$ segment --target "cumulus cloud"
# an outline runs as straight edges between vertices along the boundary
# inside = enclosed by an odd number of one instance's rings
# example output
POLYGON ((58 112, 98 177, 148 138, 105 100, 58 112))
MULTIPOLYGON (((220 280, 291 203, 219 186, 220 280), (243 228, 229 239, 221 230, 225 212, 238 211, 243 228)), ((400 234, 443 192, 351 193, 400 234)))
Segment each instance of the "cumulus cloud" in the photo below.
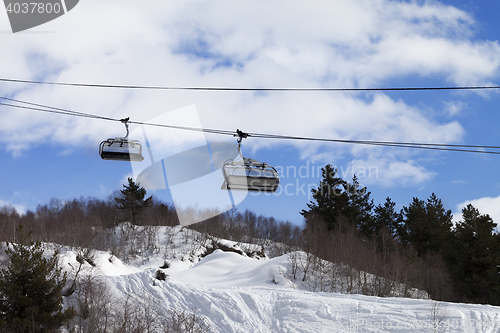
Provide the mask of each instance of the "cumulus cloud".
POLYGON ((22 214, 26 213, 27 209, 26 206, 18 204, 14 204, 9 201, 6 201, 0 200, 0 206, 3 211, 4 212, 8 213, 12 213, 14 211, 11 209, 14 209, 16 213, 22 214))
POLYGON ((450 116, 455 116, 461 113, 461 111, 468 108, 468 107, 467 103, 460 101, 452 101, 446 102, 447 101, 444 102, 445 106, 445 113, 449 115, 450 116))
POLYGON ((486 197, 465 201, 461 203, 456 206, 456 213, 453 214, 453 220, 456 222, 460 221, 462 217, 461 212, 463 208, 470 204, 479 210, 480 214, 488 214, 492 218, 495 223, 500 223, 500 196, 496 197, 486 197))
MULTIPOLYGON (((412 77, 438 77, 451 84, 472 84, 487 83, 497 76, 500 63, 500 47, 497 42, 473 40, 474 19, 467 12, 435 2, 422 3, 384 0, 322 1, 266 1, 237 2, 227 0, 168 2, 162 1, 136 2, 86 0, 65 16, 44 25, 43 30, 55 33, 7 35, 3 39, 1 71, 5 77, 69 82, 177 86, 282 87, 364 87, 383 86, 388 80, 412 77)), ((118 118, 130 116, 132 120, 146 121, 169 111, 195 104, 204 127, 234 130, 241 127, 244 131, 344 139, 410 141, 450 143, 461 141, 465 131, 458 121, 440 122, 419 108, 385 94, 331 93, 287 93, 156 91, 121 90, 22 85, 0 83, 3 94, 20 99, 85 112, 118 118)), ((1 139, 12 154, 20 154, 39 143, 55 143, 68 146, 95 145, 106 138, 123 135, 123 124, 10 109, 2 107, 1 139)), ((329 164, 346 158, 373 162, 393 174, 381 180, 386 184, 396 184, 398 174, 401 184, 415 184, 432 178, 433 172, 420 164, 414 152, 389 150, 377 147, 248 140, 248 145, 255 150, 265 146, 295 145, 304 159, 327 160, 329 164)), ((450 101, 447 110, 452 114, 459 111, 460 104, 450 101)))
POLYGON ((426 169, 418 164, 418 161, 414 160, 406 160, 404 161, 398 160, 393 157, 385 158, 380 157, 366 160, 352 160, 352 169, 358 178, 361 184, 365 186, 374 185, 378 185, 384 188, 389 188, 397 185, 400 186, 414 186, 430 180, 435 177, 436 173, 426 169))

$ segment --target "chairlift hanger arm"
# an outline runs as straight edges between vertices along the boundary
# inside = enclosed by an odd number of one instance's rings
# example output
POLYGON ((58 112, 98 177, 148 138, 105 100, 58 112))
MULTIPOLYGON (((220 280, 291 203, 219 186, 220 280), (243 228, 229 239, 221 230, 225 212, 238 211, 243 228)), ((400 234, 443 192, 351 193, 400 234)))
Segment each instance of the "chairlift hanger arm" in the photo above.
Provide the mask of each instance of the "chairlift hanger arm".
POLYGON ((126 129, 127 133, 125 137, 122 139, 126 140, 128 139, 129 131, 129 126, 130 120, 129 122, 130 117, 128 117, 126 118, 120 119, 121 122, 125 124, 126 129))
MULTIPOLYGON (((251 135, 242 131, 238 129, 237 128, 236 133, 234 136, 238 136, 237 143, 238 141, 238 153, 240 157, 241 157, 243 161, 242 165, 244 165, 248 167, 256 167, 265 168, 267 167, 267 163, 263 163, 253 159, 244 157, 241 152, 241 143, 244 138, 247 138, 251 135)), ((234 160, 232 163, 235 164, 234 160)), ((240 163, 235 163, 238 164, 240 163)))
MULTIPOLYGON (((237 143, 238 141, 238 153, 245 163, 245 164, 249 164, 251 163, 250 159, 244 157, 241 152, 241 143, 243 139, 248 137, 248 133, 245 133, 238 129, 237 128, 236 132, 238 136, 237 143)), ((234 136, 236 136, 235 134, 234 136)))

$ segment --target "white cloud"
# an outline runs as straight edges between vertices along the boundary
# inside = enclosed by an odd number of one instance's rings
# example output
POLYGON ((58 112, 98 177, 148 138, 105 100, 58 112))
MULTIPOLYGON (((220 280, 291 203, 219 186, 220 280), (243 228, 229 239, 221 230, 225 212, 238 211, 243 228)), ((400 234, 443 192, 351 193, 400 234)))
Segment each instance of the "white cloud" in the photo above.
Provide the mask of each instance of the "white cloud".
POLYGON ((352 161, 352 168, 359 179, 360 184, 366 186, 373 185, 377 185, 383 188, 389 188, 397 185, 404 186, 414 186, 431 180, 436 176, 435 172, 430 171, 419 165, 417 161, 414 160, 400 161, 393 158, 384 158, 380 157, 367 160, 356 160, 352 161))
POLYGON ((134 176, 132 173, 127 173, 121 180, 119 186, 119 187, 121 191, 124 187, 122 186, 127 185, 128 187, 128 179, 131 178, 135 181, 134 176))
POLYGON ((461 212, 463 208, 470 204, 479 210, 480 214, 488 214, 492 218, 494 222, 500 224, 500 196, 496 197, 486 197, 465 201, 461 203, 456 206, 456 210, 457 212, 453 214, 455 222, 460 221, 462 217, 461 212))
MULTIPOLYGON (((436 2, 415 3, 382 0, 322 1, 264 1, 237 2, 228 0, 168 2, 150 0, 146 9, 143 2, 86 0, 66 15, 43 26, 43 30, 56 32, 51 34, 20 34, 3 36, 0 69, 4 77, 72 82, 176 86, 289 87, 330 87, 383 86, 386 79, 415 76, 438 77, 455 84, 487 83, 497 77, 500 64, 500 47, 497 42, 474 40, 472 36, 473 18, 465 12, 436 2)), ((344 139, 411 141, 451 143, 461 141, 464 131, 458 121, 438 122, 418 108, 380 93, 366 96, 352 93, 279 93, 156 91, 120 90, 23 85, 0 83, 3 93, 21 99, 100 115, 142 121, 187 105, 196 104, 202 123, 205 127, 269 133, 344 139)), ((105 138, 123 135, 123 124, 2 108, 1 139, 14 155, 38 143, 53 142, 69 146, 96 145, 105 138)), ((434 174, 419 164, 416 153, 371 147, 295 142, 303 158, 325 159, 330 163, 345 157, 376 162, 384 169, 391 170, 392 176, 382 180, 388 184, 416 184, 427 180, 434 174)), ((248 140, 247 145, 256 149, 262 146, 292 144, 287 142, 248 140)), ((457 111, 460 104, 450 101, 457 111)))
POLYGON ((23 214, 27 212, 27 210, 26 206, 19 204, 14 204, 9 201, 6 201, 0 200, 0 210, 3 209, 7 208, 6 211, 8 212, 11 210, 8 208, 14 208, 18 214, 23 214))
POLYGON ((450 116, 455 116, 461 113, 461 111, 468 108, 468 107, 467 103, 460 101, 453 101, 445 102, 447 101, 444 102, 445 106, 445 112, 450 116))

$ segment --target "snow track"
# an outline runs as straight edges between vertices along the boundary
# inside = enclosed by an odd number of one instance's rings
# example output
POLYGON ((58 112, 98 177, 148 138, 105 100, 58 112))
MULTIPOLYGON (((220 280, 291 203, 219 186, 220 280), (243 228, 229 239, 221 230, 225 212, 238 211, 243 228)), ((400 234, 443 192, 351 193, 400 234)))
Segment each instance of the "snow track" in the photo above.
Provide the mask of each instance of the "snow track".
MULTIPOLYGON (((196 309, 210 326, 212 332, 228 333, 233 332, 276 332, 291 333, 330 332, 461 332, 500 333, 500 307, 469 304, 439 303, 430 300, 401 298, 383 298, 359 295, 333 293, 309 292, 301 282, 290 279, 290 266, 286 255, 270 259, 253 259, 235 253, 217 250, 202 259, 202 248, 195 253, 187 248, 194 242, 185 240, 185 234, 178 231, 174 243, 177 254, 167 260, 171 267, 161 271, 169 275, 164 282, 154 279, 159 266, 164 265, 164 257, 145 257, 128 265, 106 252, 97 252, 95 257, 96 267, 85 264, 81 274, 92 272, 104 280, 116 304, 133 304, 140 308, 150 308, 157 320, 167 316, 170 309, 190 311, 196 309)), ((70 271, 78 266, 75 253, 68 249, 61 254, 62 265, 70 271)), ((238 247, 236 243, 227 241, 229 246, 238 247)))
MULTIPOLYGON (((434 325, 440 324, 437 332, 500 332, 500 308, 491 306, 447 303, 438 303, 428 300, 396 298, 382 298, 359 295, 347 295, 331 293, 315 293, 291 288, 271 282, 267 269, 271 267, 273 260, 260 261, 246 258, 237 258, 237 254, 218 251, 208 256, 192 268, 174 274, 165 281, 156 281, 153 287, 152 272, 144 272, 115 276, 107 276, 107 282, 112 288, 115 295, 124 299, 129 295, 137 302, 144 302, 145 295, 150 295, 160 304, 162 309, 174 308, 188 310, 195 308, 203 315, 210 324, 214 332, 228 333, 233 332, 372 332, 434 332, 434 325), (245 260, 252 260, 256 266, 249 265, 245 260), (242 269, 242 265, 246 265, 246 271, 242 269), (433 312, 433 304, 438 306, 433 312), (256 275, 244 275, 251 272, 256 275), (242 286, 244 280, 248 285, 242 286)), ((279 258, 275 258, 274 263, 280 263, 279 258)))

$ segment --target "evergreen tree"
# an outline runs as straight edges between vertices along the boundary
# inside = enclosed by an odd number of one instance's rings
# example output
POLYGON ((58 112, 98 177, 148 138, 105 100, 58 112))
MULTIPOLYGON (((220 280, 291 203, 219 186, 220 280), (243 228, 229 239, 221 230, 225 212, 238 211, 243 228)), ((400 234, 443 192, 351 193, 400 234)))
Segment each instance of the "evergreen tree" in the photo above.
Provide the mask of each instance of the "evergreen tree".
POLYGON ((20 225, 16 230, 16 243, 7 243, 6 253, 10 260, 9 266, 0 270, 0 327, 4 327, 7 332, 49 332, 54 331, 61 326, 64 321, 73 316, 72 308, 62 312, 62 297, 61 293, 66 281, 66 274, 62 272, 58 264, 57 252, 48 257, 44 256, 44 252, 41 242, 27 242, 31 234, 24 234, 23 229, 20 225))
POLYGON ((302 209, 301 213, 306 219, 314 217, 320 217, 330 230, 334 229, 339 224, 340 220, 339 218, 342 213, 344 207, 347 207, 349 198, 346 192, 347 184, 344 180, 336 176, 337 170, 328 164, 322 170, 322 179, 317 189, 312 189, 311 191, 313 199, 307 205, 309 209, 307 211, 302 209))
POLYGON ((128 185, 123 185, 124 189, 120 191, 122 195, 116 198, 115 199, 118 208, 126 217, 130 223, 135 224, 139 224, 141 220, 142 214, 145 208, 148 207, 151 202, 152 198, 151 197, 144 199, 146 195, 146 189, 135 183, 132 178, 128 177, 128 185))
POLYGON ((426 202, 417 198, 413 198, 413 202, 407 207, 404 207, 401 213, 402 219, 399 230, 399 235, 401 239, 405 244, 410 245, 417 251, 419 257, 424 257, 428 252, 441 253, 449 242, 451 236, 452 220, 452 215, 451 210, 445 210, 441 200, 433 193, 430 198, 426 202))
POLYGON ((376 237, 380 237, 383 229, 385 228, 390 236, 395 237, 398 232, 399 222, 401 218, 400 213, 396 212, 395 207, 396 203, 392 201, 391 197, 387 197, 385 202, 383 206, 379 204, 374 210, 374 215, 373 222, 371 230, 371 234, 376 237))
POLYGON ((418 251, 419 244, 425 242, 429 237, 425 229, 425 202, 415 197, 408 207, 403 207, 400 214, 401 218, 399 232, 399 236, 404 245, 410 245, 418 251))
POLYGON ((499 270, 500 264, 500 244, 499 235, 494 232, 496 225, 488 214, 482 216, 477 208, 470 204, 462 210, 462 220, 456 224, 454 232, 455 240, 453 248, 449 253, 448 259, 451 264, 454 283, 456 291, 459 295, 461 301, 487 303, 496 305, 500 305, 500 274, 499 270))
POLYGON ((361 187, 355 175, 351 184, 336 176, 337 170, 330 165, 326 165, 322 170, 322 179, 317 189, 311 189, 313 199, 307 205, 309 210, 302 210, 301 214, 306 218, 321 218, 330 230, 338 227, 343 231, 343 221, 347 221, 355 225, 358 230, 364 231, 371 222, 372 216, 373 202, 370 198, 370 192, 367 192, 366 187, 361 187))
POLYGON ((384 205, 379 205, 375 207, 372 222, 369 226, 369 235, 374 237, 382 250, 384 261, 387 260, 388 255, 393 249, 391 247, 394 242, 392 242, 398 235, 399 222, 401 219, 400 213, 396 212, 395 207, 396 203, 391 200, 388 196, 384 205))
POLYGON ((373 200, 370 198, 371 192, 368 192, 366 187, 361 187, 355 174, 350 184, 349 182, 347 192, 349 200, 348 201, 348 206, 344 210, 343 215, 356 226, 356 228, 366 236, 370 236, 370 226, 374 224, 372 212, 374 205, 373 200))

